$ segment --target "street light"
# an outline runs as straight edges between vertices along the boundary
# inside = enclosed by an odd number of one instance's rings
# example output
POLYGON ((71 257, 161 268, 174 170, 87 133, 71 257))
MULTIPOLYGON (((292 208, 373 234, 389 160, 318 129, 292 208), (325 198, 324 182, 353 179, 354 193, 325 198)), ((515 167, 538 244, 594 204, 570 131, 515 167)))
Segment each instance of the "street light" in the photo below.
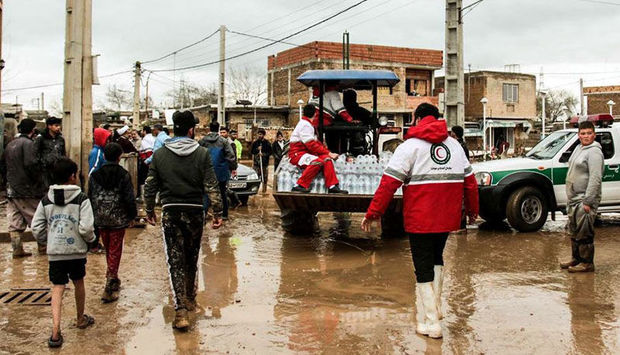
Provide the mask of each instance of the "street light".
POLYGON ((542 130, 541 139, 544 139, 546 134, 545 126, 546 116, 546 96, 547 92, 543 90, 540 90, 539 94, 541 95, 542 101, 542 130))
POLYGON ((487 140, 486 133, 486 106, 488 102, 488 98, 484 97, 479 101, 482 103, 483 107, 483 156, 483 160, 486 161, 487 140))
POLYGON ((300 99, 297 102, 297 103, 299 107, 299 120, 303 119, 302 118, 302 105, 304 104, 304 100, 300 99))
POLYGON ((609 107, 609 114, 613 116, 612 110, 613 112, 613 107, 616 103, 612 100, 609 100, 607 103, 607 104, 609 107))

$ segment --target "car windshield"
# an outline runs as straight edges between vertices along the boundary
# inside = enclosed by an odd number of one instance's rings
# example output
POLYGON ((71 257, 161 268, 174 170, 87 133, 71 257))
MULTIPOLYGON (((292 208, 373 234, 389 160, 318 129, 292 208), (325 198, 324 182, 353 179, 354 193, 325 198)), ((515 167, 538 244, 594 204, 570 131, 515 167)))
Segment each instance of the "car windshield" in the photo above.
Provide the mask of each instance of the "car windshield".
POLYGON ((568 132, 564 131, 562 132, 554 132, 541 141, 533 148, 526 154, 526 157, 543 160, 553 158, 558 152, 563 147, 576 135, 576 132, 568 132))

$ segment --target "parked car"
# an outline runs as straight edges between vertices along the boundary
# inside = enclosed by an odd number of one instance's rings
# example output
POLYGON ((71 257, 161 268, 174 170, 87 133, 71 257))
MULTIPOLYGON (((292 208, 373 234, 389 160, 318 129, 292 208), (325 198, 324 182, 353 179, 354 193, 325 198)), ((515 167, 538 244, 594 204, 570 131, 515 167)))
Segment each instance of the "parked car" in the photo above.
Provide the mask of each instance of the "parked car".
POLYGON ((233 191, 237 194, 239 199, 243 205, 247 205, 248 200, 251 195, 254 195, 258 192, 259 186, 261 182, 259 178, 257 173, 251 168, 242 164, 238 164, 237 172, 237 176, 235 178, 231 178, 228 183, 228 188, 233 191))
MULTIPOLYGON (((487 221, 493 223, 500 222, 507 218, 510 225, 520 232, 529 232, 538 230, 544 225, 550 211, 554 219, 556 210, 566 213, 567 199, 565 181, 568 169, 568 161, 575 147, 579 144, 577 127, 554 132, 541 141, 522 158, 503 159, 473 164, 475 175, 479 185, 480 207, 480 216, 487 221)), ((602 185, 602 199, 597 213, 620 212, 620 124, 611 124, 613 118, 609 115, 595 115, 588 118, 596 124, 596 141, 601 143, 605 166, 602 185)))

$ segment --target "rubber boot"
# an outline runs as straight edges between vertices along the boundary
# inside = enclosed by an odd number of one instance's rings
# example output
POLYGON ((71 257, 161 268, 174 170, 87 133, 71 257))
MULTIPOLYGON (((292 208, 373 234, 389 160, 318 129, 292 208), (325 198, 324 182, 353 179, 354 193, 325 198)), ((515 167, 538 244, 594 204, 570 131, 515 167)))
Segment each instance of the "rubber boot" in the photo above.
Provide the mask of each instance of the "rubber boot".
POLYGON ((434 265, 434 272, 433 289, 435 294, 436 302, 438 313, 438 317, 440 320, 444 318, 442 307, 441 297, 443 284, 443 265, 434 265))
POLYGON ((423 335, 429 335, 428 326, 426 320, 426 314, 424 310, 424 306, 422 301, 422 297, 420 293, 419 287, 416 287, 416 303, 415 301, 416 307, 416 332, 423 335))
POLYGON ((419 290, 424 309, 426 316, 426 324, 428 332, 428 336, 432 338, 442 338, 442 331, 438 316, 436 300, 435 294, 433 290, 432 282, 427 282, 425 283, 417 283, 417 287, 419 290))
POLYGON ((30 256, 33 254, 24 251, 22 242, 23 232, 10 232, 11 243, 13 251, 12 254, 13 258, 18 258, 30 256))
POLYGON ((179 309, 177 310, 176 311, 175 318, 173 323, 173 327, 176 329, 185 331, 190 326, 188 317, 187 310, 183 309, 179 309))
POLYGON ((108 278, 101 299, 104 303, 108 303, 113 302, 118 300, 118 289, 115 290, 115 279, 108 278))
POLYGON ((37 244, 38 254, 41 255, 45 255, 47 254, 46 249, 47 251, 47 245, 37 244))

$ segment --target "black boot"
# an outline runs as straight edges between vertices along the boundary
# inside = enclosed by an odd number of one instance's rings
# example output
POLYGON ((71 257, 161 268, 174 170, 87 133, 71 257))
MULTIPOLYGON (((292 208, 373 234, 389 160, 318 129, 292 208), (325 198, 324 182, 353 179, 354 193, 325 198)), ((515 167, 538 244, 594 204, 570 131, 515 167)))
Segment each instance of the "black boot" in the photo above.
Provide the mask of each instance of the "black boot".
POLYGON ((338 184, 337 184, 330 188, 329 187, 328 193, 333 194, 348 194, 348 192, 349 191, 340 189, 338 184))
POLYGON ((297 185, 296 185, 292 188, 292 192, 309 193, 311 191, 310 188, 305 188, 301 186, 297 185))

